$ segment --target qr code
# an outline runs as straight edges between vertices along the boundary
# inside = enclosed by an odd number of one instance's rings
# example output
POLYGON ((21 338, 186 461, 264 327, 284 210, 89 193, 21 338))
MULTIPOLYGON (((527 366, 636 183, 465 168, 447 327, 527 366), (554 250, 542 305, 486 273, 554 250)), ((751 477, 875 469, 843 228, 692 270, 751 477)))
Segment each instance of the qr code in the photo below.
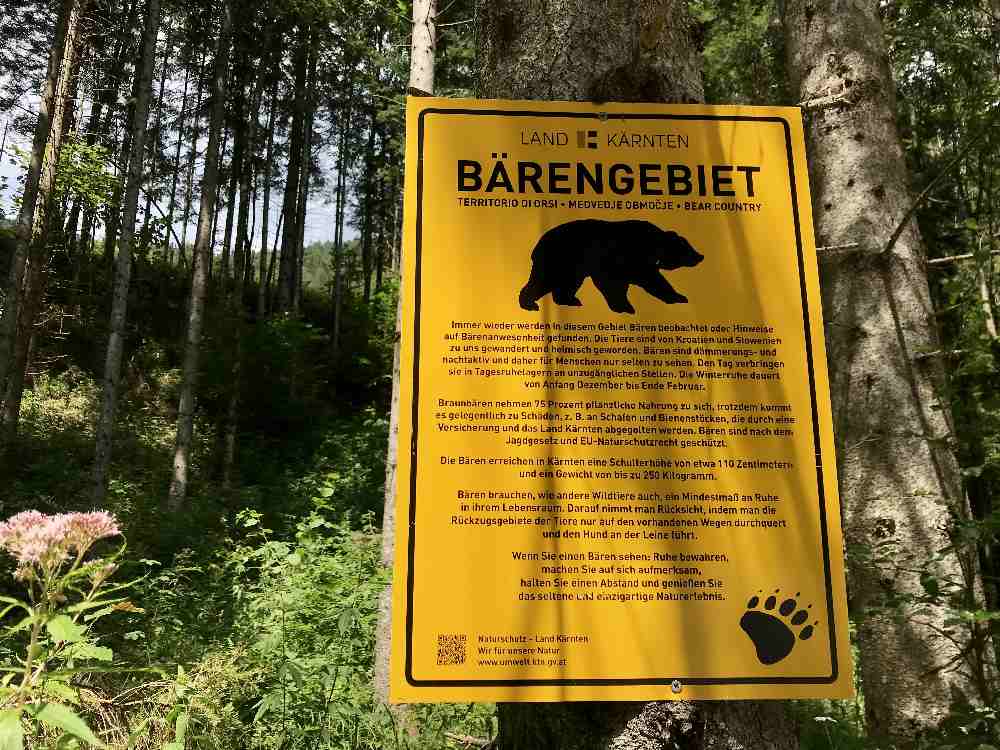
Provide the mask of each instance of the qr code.
POLYGON ((459 635, 453 634, 451 635, 438 634, 437 665, 463 665, 466 661, 467 636, 464 634, 459 635))

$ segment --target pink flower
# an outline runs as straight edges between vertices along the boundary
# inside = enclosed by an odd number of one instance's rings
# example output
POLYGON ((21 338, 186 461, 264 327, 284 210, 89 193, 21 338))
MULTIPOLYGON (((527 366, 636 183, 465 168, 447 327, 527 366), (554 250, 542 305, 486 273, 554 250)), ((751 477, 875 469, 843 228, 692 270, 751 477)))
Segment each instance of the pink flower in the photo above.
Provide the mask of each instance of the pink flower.
POLYGON ((99 539, 118 535, 120 531, 114 516, 105 511, 95 511, 88 513, 74 513, 66 514, 62 517, 66 519, 68 529, 67 534, 67 541, 70 547, 83 552, 99 539))
POLYGON ((0 546, 15 557, 21 567, 36 565, 48 570, 53 569, 75 552, 82 554, 98 539, 119 534, 119 528, 113 516, 105 511, 97 511, 90 513, 72 513, 49 516, 33 510, 20 513, 0 524, 0 546))

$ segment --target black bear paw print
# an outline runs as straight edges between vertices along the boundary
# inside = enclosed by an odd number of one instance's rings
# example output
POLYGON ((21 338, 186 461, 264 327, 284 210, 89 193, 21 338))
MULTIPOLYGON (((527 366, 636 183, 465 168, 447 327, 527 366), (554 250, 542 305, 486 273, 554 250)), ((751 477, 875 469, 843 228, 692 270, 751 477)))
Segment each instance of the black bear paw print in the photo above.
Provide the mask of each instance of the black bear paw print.
MULTIPOLYGON (((758 660, 763 664, 768 665, 774 664, 784 659, 790 654, 796 643, 796 635, 793 629, 802 625, 811 616, 807 610, 811 608, 811 604, 804 609, 798 609, 798 601, 793 598, 787 598, 776 607, 780 590, 776 589, 773 594, 769 595, 762 603, 763 611, 757 607, 761 604, 761 597, 757 595, 752 596, 747 605, 747 610, 740 619, 740 626, 747 634, 754 644, 758 660)), ((818 622, 807 625, 798 632, 798 640, 807 640, 811 637, 818 622)), ((801 596, 798 591, 795 596, 801 596)))

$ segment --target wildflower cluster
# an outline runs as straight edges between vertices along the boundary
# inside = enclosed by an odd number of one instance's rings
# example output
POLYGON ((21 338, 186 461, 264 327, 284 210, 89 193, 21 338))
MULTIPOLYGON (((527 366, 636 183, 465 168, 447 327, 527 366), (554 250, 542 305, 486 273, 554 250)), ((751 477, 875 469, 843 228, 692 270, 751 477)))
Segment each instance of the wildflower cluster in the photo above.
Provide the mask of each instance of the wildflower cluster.
POLYGON ((0 525, 0 547, 13 556, 19 564, 17 577, 23 580, 29 580, 35 577, 47 578, 58 569, 61 564, 73 555, 79 561, 96 541, 103 538, 118 535, 120 531, 116 520, 109 512, 101 511, 47 515, 34 510, 21 512, 0 525))

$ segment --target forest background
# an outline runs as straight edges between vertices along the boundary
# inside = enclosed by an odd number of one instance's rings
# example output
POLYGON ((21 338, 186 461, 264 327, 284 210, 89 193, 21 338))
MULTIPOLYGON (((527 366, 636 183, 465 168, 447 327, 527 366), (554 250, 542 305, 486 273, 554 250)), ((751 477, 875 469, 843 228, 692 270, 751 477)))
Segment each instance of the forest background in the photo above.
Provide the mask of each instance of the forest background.
MULTIPOLYGON (((95 548, 117 568, 41 559, 0 561, 4 638, 0 644, 0 747, 227 748, 445 748, 497 746, 498 714, 490 705, 386 707, 373 687, 378 599, 388 580, 381 545, 401 234, 403 115, 415 10, 407 0, 243 0, 206 4, 166 0, 0 0, 0 278, 4 279, 0 333, 0 500, 4 519, 31 509, 52 515, 106 508, 118 519, 95 548)), ((1000 3, 996 0, 884 0, 878 3, 896 94, 882 92, 895 111, 926 254, 938 345, 911 353, 945 372, 937 407, 955 428, 945 440, 957 456, 970 514, 951 519, 948 548, 926 548, 918 592, 869 598, 851 610, 855 633, 874 616, 919 617, 922 607, 947 609, 943 638, 962 645, 954 669, 968 667, 977 694, 912 732, 884 732, 870 681, 853 701, 787 703, 795 743, 805 747, 1000 747, 1000 720, 996 717, 997 515, 992 501, 1000 476, 995 257, 1000 239, 1000 83, 1000 3), (975 560, 979 575, 956 581, 933 561, 958 547, 975 560)), ((706 102, 805 105, 807 126, 840 100, 800 102, 786 69, 787 9, 767 0, 695 0, 669 4, 697 53, 706 102)), ((436 15, 435 94, 477 96, 493 4, 440 0, 436 15)), ((890 534, 848 541, 848 560, 873 567, 896 553, 890 534)), ((5 526, 0 539, 13 552, 17 528, 5 526)), ((896 696, 919 710, 923 695, 896 696)), ((920 514, 919 496, 901 501, 920 514)))

